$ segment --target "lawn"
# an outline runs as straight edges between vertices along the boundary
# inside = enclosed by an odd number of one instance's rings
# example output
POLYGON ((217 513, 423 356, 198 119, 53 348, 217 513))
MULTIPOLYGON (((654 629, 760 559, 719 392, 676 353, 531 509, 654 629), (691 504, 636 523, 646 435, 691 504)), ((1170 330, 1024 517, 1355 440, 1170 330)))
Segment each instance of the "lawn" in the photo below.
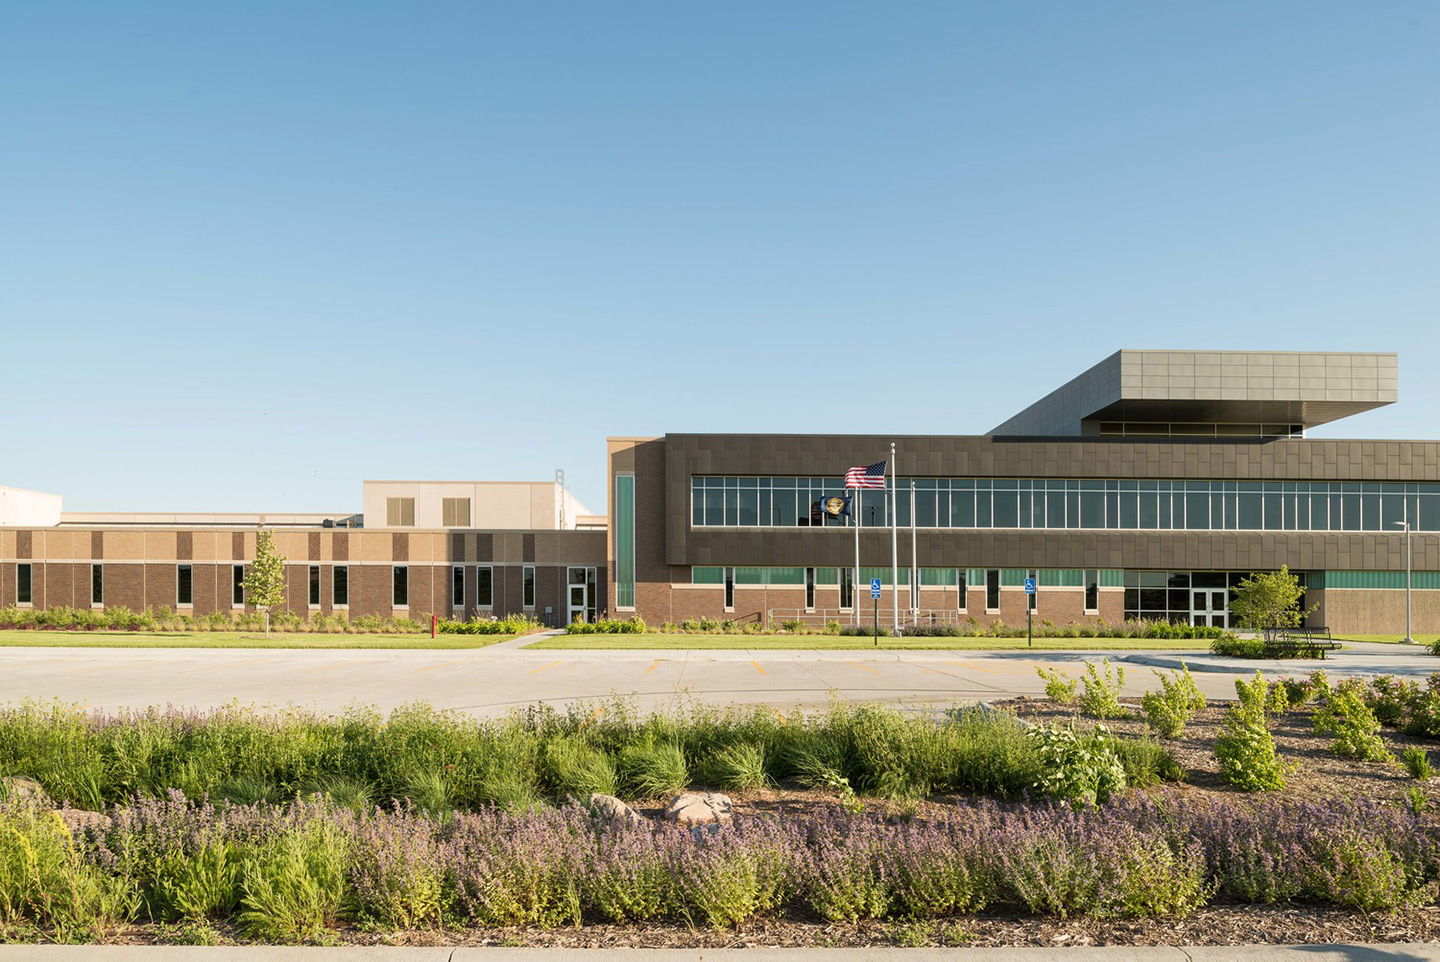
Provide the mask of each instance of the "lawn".
POLYGON ((284 649, 390 649, 439 650, 480 648, 511 639, 513 635, 475 635, 443 634, 433 639, 427 634, 372 634, 272 633, 268 638, 261 632, 167 632, 0 630, 0 647, 139 648, 261 648, 284 649))
MULTIPOLYGON (((877 647, 870 637, 821 635, 745 635, 644 633, 624 634, 555 635, 524 646, 534 650, 585 649, 607 650, 668 649, 804 650, 873 650, 877 647)), ((1036 638, 1032 648, 1039 650, 1208 650, 1208 642, 1201 639, 1093 638, 1036 638)), ((888 638, 881 636, 878 648, 892 650, 1003 650, 1026 649, 1026 638, 941 637, 888 638)))

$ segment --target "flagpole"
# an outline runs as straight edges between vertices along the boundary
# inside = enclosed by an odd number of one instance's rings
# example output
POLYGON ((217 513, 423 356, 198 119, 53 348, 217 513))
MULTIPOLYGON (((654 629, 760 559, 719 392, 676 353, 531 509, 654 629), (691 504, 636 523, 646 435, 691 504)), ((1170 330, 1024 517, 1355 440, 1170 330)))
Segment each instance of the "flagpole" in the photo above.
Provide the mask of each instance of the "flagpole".
POLYGON ((898 577, 898 476, 895 458, 895 443, 892 441, 890 459, 892 479, 891 492, 892 562, 892 608, 893 618, 892 633, 899 636, 898 577))
POLYGON ((918 559, 918 532, 916 510, 916 486, 913 479, 910 483, 910 505, 912 524, 912 560, 910 592, 912 615, 912 623, 918 623, 919 608, 918 603, 919 578, 918 559))
POLYGON ((860 619, 858 597, 858 580, 860 553, 860 525, 861 511, 860 498, 863 488, 857 487, 852 490, 852 520, 855 528, 854 537, 854 566, 852 574, 852 610, 855 626, 860 625, 860 619))

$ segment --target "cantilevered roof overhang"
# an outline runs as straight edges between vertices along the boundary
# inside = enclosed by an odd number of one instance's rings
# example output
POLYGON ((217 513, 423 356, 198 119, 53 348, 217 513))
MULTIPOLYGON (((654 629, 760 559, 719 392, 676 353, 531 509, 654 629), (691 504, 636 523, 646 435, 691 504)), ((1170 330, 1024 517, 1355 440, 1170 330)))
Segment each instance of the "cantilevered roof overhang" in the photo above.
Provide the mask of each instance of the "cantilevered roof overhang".
POLYGON ((1306 429, 1397 401, 1398 358, 1395 353, 1327 352, 1245 352, 1120 350, 990 431, 991 435, 1032 436, 1071 436, 1098 433, 1102 422, 1154 423, 1298 425, 1306 429))

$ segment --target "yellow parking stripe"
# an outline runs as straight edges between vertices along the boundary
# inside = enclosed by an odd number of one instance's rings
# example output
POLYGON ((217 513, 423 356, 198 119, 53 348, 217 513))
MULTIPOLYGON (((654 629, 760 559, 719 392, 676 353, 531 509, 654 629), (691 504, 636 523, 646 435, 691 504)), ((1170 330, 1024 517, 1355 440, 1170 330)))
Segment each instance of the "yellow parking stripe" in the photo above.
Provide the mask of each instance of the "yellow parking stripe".
POLYGON ((451 662, 434 665, 414 671, 413 673, 417 674, 432 671, 440 668, 444 668, 463 663, 463 659, 451 662))
POLYGON ((846 663, 858 668, 868 671, 874 674, 879 674, 876 670, 860 664, 854 661, 846 660, 846 663))
POLYGON ((765 671, 756 661, 752 660, 752 664, 758 672, 763 674, 766 673, 765 671))
POLYGON ((657 659, 647 668, 645 673, 648 674, 653 671, 658 664, 660 659, 657 659))
POLYGON ((558 660, 545 665, 538 667, 527 672, 528 673, 536 673, 562 663, 558 660))

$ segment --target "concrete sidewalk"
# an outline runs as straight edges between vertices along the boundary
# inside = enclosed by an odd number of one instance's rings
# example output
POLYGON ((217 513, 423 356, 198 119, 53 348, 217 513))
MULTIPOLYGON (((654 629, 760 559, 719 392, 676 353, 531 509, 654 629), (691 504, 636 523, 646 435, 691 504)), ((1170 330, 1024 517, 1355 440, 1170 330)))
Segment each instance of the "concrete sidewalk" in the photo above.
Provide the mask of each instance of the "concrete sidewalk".
POLYGON ((623 962, 827 962, 929 962, 933 960, 965 960, 969 962, 1440 962, 1440 944, 1415 944, 1198 947, 958 948, 843 948, 643 949, 477 948, 411 948, 377 947, 327 948, 250 946, 240 947, 75 946, 0 946, 0 962, 197 962, 623 962))

